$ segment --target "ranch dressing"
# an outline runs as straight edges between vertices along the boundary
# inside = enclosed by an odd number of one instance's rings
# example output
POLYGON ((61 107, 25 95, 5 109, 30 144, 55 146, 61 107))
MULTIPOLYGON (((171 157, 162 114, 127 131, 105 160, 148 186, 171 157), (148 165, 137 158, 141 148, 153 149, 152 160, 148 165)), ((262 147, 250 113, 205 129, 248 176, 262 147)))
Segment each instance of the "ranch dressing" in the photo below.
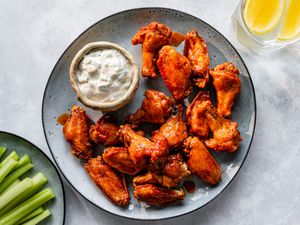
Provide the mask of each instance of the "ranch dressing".
POLYGON ((85 55, 78 65, 78 68, 76 72, 76 79, 78 87, 82 94, 89 99, 95 101, 105 103, 112 102, 120 98, 125 95, 130 86, 132 82, 132 74, 130 71, 130 66, 127 60, 123 54, 116 49, 110 48, 106 49, 96 49, 89 52, 85 55))

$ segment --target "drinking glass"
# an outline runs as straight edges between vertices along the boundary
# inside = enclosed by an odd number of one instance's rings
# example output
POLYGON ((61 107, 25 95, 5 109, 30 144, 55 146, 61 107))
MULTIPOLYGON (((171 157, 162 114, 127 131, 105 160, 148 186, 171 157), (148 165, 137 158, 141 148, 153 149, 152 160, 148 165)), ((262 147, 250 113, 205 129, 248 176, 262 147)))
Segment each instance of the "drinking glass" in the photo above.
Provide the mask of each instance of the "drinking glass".
MULTIPOLYGON (((258 35, 253 33, 248 29, 243 17, 243 12, 246 4, 246 0, 241 0, 237 6, 232 16, 232 21, 234 28, 237 40, 242 44, 247 47, 253 50, 260 52, 264 50, 271 49, 277 49, 296 42, 300 39, 300 35, 299 35, 292 39, 288 40, 282 40, 276 39, 278 33, 284 19, 285 19, 285 15, 288 7, 285 8, 285 12, 283 12, 283 17, 282 15, 281 20, 274 30, 266 34, 258 35)), ((290 5, 288 0, 286 5, 286 6, 290 5)))

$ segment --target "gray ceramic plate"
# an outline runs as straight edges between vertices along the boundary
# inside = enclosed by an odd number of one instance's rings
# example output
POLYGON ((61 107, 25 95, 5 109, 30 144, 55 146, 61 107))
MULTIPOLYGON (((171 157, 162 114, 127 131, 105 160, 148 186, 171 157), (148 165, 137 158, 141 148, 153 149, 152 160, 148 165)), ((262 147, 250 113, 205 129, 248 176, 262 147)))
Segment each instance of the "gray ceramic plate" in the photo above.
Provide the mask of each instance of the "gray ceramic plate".
MULTIPOLYGON (((157 8, 142 8, 121 12, 101 20, 89 28, 72 43, 63 54, 55 66, 48 81, 44 95, 42 113, 42 119, 47 143, 58 166, 73 188, 89 201, 100 208, 117 215, 129 218, 148 220, 163 219, 182 215, 202 207, 219 195, 230 182, 240 169, 248 153, 251 143, 255 126, 256 109, 254 89, 247 68, 238 53, 225 37, 209 25, 198 18, 176 10, 157 8), (239 149, 235 154, 213 153, 222 166, 223 174, 222 181, 214 188, 205 185, 195 178, 197 188, 195 193, 187 195, 184 201, 163 208, 149 207, 138 203, 133 197, 128 207, 121 208, 112 204, 92 182, 83 167, 81 162, 71 155, 71 151, 62 134, 62 127, 56 123, 56 118, 74 105, 79 104, 69 83, 69 66, 74 55, 87 43, 97 41, 109 41, 119 44, 127 49, 135 58, 138 64, 141 65, 141 46, 131 46, 131 38, 140 27, 154 21, 158 21, 165 24, 174 30, 184 33, 193 29, 198 30, 208 43, 211 60, 211 67, 226 61, 231 61, 239 68, 242 85, 241 92, 235 102, 233 113, 233 119, 239 123, 239 127, 243 140, 239 149)), ((133 112, 140 106, 145 90, 151 88, 160 90, 170 95, 164 84, 161 80, 152 81, 141 78, 139 90, 131 103, 117 113, 119 119, 133 112)), ((100 112, 87 109, 88 114, 95 120, 102 116, 100 112)), ((182 45, 177 49, 182 53, 182 45)), ((128 189, 132 192, 132 186, 128 189)))
POLYGON ((33 177, 36 173, 41 172, 48 178, 48 183, 45 187, 50 187, 54 192, 56 196, 54 200, 49 201, 44 207, 49 208, 53 215, 40 224, 43 225, 63 225, 65 220, 65 199, 63 186, 62 181, 56 168, 47 156, 37 147, 33 144, 23 138, 16 135, 5 132, 0 131, 0 146, 6 146, 7 150, 3 158, 7 156, 13 150, 17 152, 20 157, 26 154, 30 156, 31 160, 35 167, 29 171, 21 177, 33 177))

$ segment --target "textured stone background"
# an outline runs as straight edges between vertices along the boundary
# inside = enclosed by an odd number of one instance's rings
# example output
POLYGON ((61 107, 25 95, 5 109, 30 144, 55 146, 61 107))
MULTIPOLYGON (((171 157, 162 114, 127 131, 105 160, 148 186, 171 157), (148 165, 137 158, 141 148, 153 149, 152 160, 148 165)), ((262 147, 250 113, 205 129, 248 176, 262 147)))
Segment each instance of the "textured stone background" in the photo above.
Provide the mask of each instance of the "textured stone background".
POLYGON ((246 51, 242 51, 235 38, 230 18, 238 2, 237 0, 206 0, 196 1, 192 0, 180 1, 171 0, 159 1, 133 0, 129 1, 117 0, 112 1, 96 0, 77 1, 67 0, 61 1, 39 0, 1 0, 0 5, 0 117, 0 129, 18 134, 30 140, 42 149, 50 156, 42 130, 41 115, 41 107, 43 92, 49 75, 55 63, 68 45, 84 30, 92 24, 107 16, 120 11, 131 8, 155 6, 168 7, 184 11, 205 20, 227 37, 240 52, 252 76, 256 92, 258 112, 256 131, 251 150, 245 163, 239 174, 226 190, 214 201, 204 208, 188 215, 166 221, 146 222, 132 221, 114 216, 96 208, 84 200, 71 190, 65 182, 67 205, 66 225, 127 224, 161 224, 165 225, 182 224, 217 224, 230 225, 241 224, 245 225, 256 224, 285 224, 294 225, 299 224, 300 218, 300 165, 299 161, 300 151, 300 43, 280 50, 260 55, 246 51))

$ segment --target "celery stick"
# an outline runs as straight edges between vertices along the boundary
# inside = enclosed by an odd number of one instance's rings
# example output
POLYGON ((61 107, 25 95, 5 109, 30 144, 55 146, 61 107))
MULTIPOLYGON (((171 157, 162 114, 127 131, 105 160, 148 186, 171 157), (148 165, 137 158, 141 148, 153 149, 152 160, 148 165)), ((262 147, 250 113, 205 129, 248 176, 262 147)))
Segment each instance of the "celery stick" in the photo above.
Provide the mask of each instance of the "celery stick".
POLYGON ((46 218, 51 215, 51 213, 49 209, 47 209, 42 212, 42 213, 28 221, 22 224, 25 225, 35 225, 40 222, 46 218))
POLYGON ((33 167, 33 164, 29 163, 21 167, 14 171, 5 178, 0 185, 0 193, 11 184, 18 178, 33 167))
POLYGON ((18 184, 14 187, 7 191, 7 192, 0 196, 0 210, 10 202, 22 193, 29 189, 29 188, 33 186, 33 184, 32 179, 28 178, 26 178, 23 180, 18 184))
POLYGON ((15 186, 19 183, 20 183, 20 180, 18 179, 16 180, 10 185, 2 192, 1 191, 0 197, 2 195, 15 186))
POLYGON ((2 146, 0 148, 0 160, 1 158, 4 154, 5 153, 7 148, 2 146))
POLYGON ((17 164, 14 168, 13 170, 15 170, 28 163, 31 163, 29 156, 27 154, 25 155, 19 159, 18 163, 17 164))
POLYGON ((27 221, 40 214, 44 211, 46 210, 42 207, 40 207, 31 213, 24 217, 19 221, 14 225, 17 225, 22 224, 27 221))
POLYGON ((51 199, 55 197, 55 195, 53 192, 50 188, 47 188, 32 197, 15 208, 8 212, 4 215, 0 217, 0 225, 12 225, 19 221, 21 219, 35 210, 39 207, 44 204, 51 199))
POLYGON ((14 151, 8 155, 0 164, 0 168, 4 166, 3 165, 10 159, 13 159, 17 161, 18 159, 19 161, 19 157, 15 151, 14 151))
POLYGON ((13 159, 9 159, 0 169, 0 185, 1 183, 8 174, 10 173, 17 163, 17 161, 13 159))
POLYGON ((33 184, 33 186, 26 191, 24 192, 14 199, 3 208, 0 212, 0 216, 4 215, 4 214, 12 209, 23 202, 24 201, 28 199, 39 191, 47 182, 48 181, 46 177, 41 173, 39 173, 32 178, 33 184))

